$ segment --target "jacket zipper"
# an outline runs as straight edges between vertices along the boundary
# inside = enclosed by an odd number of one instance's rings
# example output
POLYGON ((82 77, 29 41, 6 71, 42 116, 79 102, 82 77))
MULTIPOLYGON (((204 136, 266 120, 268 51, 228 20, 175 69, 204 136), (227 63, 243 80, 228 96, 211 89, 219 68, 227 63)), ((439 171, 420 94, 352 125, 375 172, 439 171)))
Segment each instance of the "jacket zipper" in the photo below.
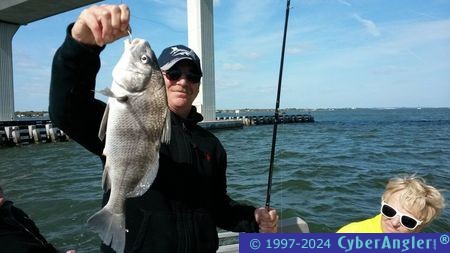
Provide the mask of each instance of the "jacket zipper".
MULTIPOLYGON (((39 238, 27 228, 21 223, 18 221, 16 219, 12 213, 11 216, 12 217, 14 222, 19 225, 22 229, 33 237, 33 238, 44 246, 46 247, 47 245, 47 243, 46 243, 39 238)), ((25 219, 29 219, 30 218, 24 217, 25 219)))

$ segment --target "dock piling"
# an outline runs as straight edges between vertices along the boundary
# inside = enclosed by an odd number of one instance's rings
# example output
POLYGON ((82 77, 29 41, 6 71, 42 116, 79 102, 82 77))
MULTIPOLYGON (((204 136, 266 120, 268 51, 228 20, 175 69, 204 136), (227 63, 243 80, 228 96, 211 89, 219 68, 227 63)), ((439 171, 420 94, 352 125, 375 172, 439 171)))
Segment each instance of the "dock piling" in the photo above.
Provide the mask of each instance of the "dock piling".
POLYGON ((31 120, 27 121, 0 121, 0 147, 11 146, 17 146, 29 144, 40 143, 44 143, 62 141, 68 141, 69 138, 64 132, 53 126, 49 120, 31 120))

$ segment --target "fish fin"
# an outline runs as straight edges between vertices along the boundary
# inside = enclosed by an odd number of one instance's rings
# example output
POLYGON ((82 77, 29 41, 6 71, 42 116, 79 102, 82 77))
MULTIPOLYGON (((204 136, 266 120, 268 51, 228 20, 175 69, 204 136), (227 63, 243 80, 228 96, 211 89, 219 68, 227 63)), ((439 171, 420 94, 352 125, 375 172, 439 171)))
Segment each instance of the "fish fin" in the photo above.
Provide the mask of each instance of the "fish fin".
POLYGON ((103 189, 105 192, 111 188, 111 184, 109 174, 108 175, 109 170, 109 166, 105 165, 105 167, 103 171, 102 179, 102 183, 103 189))
POLYGON ((153 161, 149 165, 144 175, 136 186, 131 192, 127 193, 127 197, 135 197, 142 196, 150 187, 156 177, 159 167, 159 146, 154 153, 154 157, 153 157, 149 160, 153 161))
POLYGON ((102 142, 105 138, 106 132, 106 128, 108 119, 109 111, 109 102, 106 106, 101 122, 98 135, 99 138, 102 142))
POLYGON ((116 96, 111 89, 107 87, 107 88, 104 89, 99 91, 98 92, 105 96, 110 97, 116 97, 116 96))
POLYGON ((103 242, 108 245, 117 252, 124 252, 125 246, 126 231, 125 224, 125 217, 123 213, 116 214, 111 212, 110 210, 105 207, 99 211, 89 218, 87 222, 89 228, 98 233, 103 242))
POLYGON ((170 143, 171 135, 171 115, 169 110, 167 108, 165 122, 165 126, 164 126, 161 138, 161 142, 166 144, 170 143))
POLYGON ((104 89, 99 91, 97 91, 105 96, 117 99, 117 101, 122 102, 127 102, 129 97, 127 95, 123 96, 118 96, 108 87, 104 89))

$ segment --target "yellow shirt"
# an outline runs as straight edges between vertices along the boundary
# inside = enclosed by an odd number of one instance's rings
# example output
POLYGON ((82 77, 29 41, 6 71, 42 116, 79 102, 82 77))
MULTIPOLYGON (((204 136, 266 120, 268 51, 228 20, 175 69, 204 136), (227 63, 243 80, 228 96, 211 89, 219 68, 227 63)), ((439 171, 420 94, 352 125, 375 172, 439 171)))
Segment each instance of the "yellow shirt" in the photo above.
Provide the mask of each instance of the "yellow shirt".
POLYGON ((378 215, 372 218, 365 220, 357 222, 354 222, 346 225, 337 231, 337 233, 383 233, 381 226, 381 214, 378 214, 378 215))

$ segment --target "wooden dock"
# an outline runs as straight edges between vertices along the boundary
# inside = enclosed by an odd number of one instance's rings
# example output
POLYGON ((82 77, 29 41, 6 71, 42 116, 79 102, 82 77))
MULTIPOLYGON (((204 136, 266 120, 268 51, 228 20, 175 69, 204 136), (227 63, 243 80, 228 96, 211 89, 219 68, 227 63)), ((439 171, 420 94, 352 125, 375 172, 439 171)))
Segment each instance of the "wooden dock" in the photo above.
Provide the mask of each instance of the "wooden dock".
MULTIPOLYGON (((273 124, 275 123, 275 115, 264 115, 262 116, 241 116, 219 117, 215 118, 219 121, 228 120, 238 120, 242 121, 243 125, 248 126, 254 125, 273 124)), ((314 122, 314 117, 309 114, 297 114, 293 115, 285 114, 281 114, 278 118, 278 124, 293 123, 310 123, 314 122)))

